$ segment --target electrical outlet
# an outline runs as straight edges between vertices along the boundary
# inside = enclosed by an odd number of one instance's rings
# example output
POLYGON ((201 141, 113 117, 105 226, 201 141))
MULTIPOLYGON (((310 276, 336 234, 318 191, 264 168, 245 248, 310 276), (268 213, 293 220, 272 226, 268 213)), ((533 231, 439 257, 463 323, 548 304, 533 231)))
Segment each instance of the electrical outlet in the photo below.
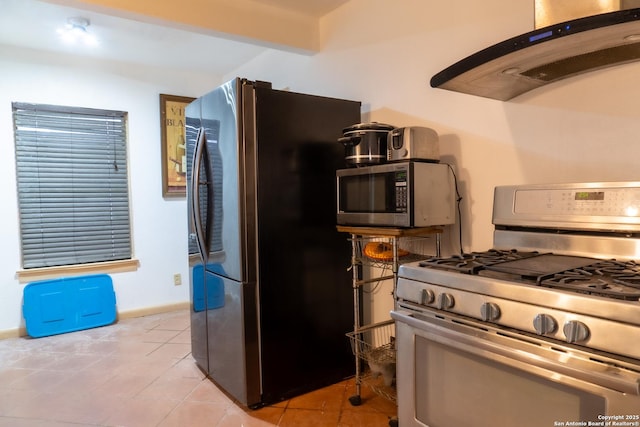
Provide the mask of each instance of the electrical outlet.
POLYGON ((177 273, 179 274, 174 274, 174 285, 177 286, 182 285, 181 274, 177 273))

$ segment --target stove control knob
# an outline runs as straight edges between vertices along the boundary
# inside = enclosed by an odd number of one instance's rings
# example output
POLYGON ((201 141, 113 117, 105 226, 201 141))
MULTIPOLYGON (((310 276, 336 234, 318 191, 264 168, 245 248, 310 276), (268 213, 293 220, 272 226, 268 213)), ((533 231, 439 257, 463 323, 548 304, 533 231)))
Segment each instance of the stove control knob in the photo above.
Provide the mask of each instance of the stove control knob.
POLYGON ((433 291, 429 289, 423 289, 421 295, 421 300, 420 304, 423 305, 427 305, 433 303, 435 299, 435 295, 433 291))
POLYGON ((583 322, 572 320, 565 323, 563 329, 564 334, 568 343, 576 343, 584 341, 588 339, 590 332, 587 326, 583 322))
POLYGON ((557 329, 557 323, 555 319, 551 316, 546 314, 539 314, 535 316, 533 321, 533 325, 536 332, 540 335, 553 334, 557 329))
POLYGON ((501 313, 500 309, 498 305, 494 303, 484 302, 481 307, 481 316, 482 320, 487 321, 495 321, 500 317, 501 313))
POLYGON ((449 309, 453 307, 455 303, 454 297, 451 294, 445 293, 438 295, 437 305, 439 309, 444 310, 445 310, 449 309))

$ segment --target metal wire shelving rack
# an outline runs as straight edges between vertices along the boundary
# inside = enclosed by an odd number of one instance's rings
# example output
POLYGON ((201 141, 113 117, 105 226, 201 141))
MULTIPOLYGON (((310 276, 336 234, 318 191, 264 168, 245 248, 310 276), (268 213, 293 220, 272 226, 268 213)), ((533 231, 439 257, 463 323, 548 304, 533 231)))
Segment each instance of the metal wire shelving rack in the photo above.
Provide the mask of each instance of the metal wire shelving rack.
POLYGON ((401 264, 434 256, 424 252, 433 245, 427 240, 435 236, 435 256, 440 256, 440 240, 443 229, 438 227, 406 228, 338 226, 338 231, 349 233, 352 246, 351 266, 354 307, 354 329, 346 335, 350 339, 355 361, 355 377, 356 393, 348 399, 353 406, 361 405, 361 386, 366 385, 375 393, 391 401, 396 403, 395 382, 395 325, 392 319, 368 325, 361 325, 361 309, 360 292, 363 286, 386 280, 393 280, 393 293, 394 305, 398 269, 401 264), (376 267, 391 273, 376 277, 363 277, 363 266, 376 267), (384 254, 367 255, 367 244, 383 244, 387 250, 384 254))

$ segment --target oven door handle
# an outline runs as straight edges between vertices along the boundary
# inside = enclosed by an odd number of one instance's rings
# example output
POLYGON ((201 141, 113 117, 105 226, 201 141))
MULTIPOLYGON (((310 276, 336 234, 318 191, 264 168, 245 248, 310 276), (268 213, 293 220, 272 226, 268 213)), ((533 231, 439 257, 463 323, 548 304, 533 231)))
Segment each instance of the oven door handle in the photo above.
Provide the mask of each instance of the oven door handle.
POLYGON ((613 390, 638 396, 640 392, 640 378, 624 378, 611 373, 594 371, 552 360, 530 352, 512 348, 495 342, 472 335, 415 318, 413 313, 406 311, 392 311, 391 316, 396 322, 400 322, 422 331, 429 333, 430 340, 494 361, 498 361, 509 366, 537 375, 543 375, 542 370, 556 374, 560 374, 613 390), (425 329, 428 324, 429 330, 425 329))

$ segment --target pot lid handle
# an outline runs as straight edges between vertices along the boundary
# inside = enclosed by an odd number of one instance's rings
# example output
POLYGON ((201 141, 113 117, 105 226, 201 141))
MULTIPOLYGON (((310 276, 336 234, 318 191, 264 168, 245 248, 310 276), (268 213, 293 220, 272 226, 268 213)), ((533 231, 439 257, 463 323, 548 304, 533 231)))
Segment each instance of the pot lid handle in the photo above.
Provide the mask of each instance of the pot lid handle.
POLYGON ((344 133, 356 130, 372 130, 389 131, 395 129, 396 127, 392 125, 383 123, 375 122, 371 122, 367 123, 361 123, 353 125, 344 129, 343 132, 344 133))
POLYGON ((361 137, 357 135, 354 136, 342 137, 338 139, 338 142, 343 144, 346 146, 354 146, 358 145, 361 141, 361 137))

